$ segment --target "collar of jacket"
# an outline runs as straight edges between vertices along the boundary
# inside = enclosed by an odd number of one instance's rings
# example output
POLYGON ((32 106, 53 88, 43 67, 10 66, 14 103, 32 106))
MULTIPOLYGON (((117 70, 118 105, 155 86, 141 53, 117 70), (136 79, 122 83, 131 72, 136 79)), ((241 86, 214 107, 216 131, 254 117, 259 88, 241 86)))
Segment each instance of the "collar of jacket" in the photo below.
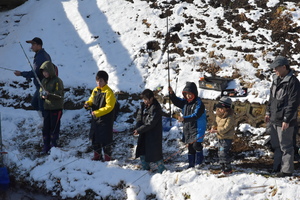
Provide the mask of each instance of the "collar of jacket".
MULTIPOLYGON (((293 75, 294 71, 293 70, 289 70, 291 71, 282 79, 280 83, 284 83, 289 82, 290 79, 293 75)), ((274 73, 273 79, 275 84, 277 85, 278 81, 278 80, 280 77, 275 74, 274 73)))

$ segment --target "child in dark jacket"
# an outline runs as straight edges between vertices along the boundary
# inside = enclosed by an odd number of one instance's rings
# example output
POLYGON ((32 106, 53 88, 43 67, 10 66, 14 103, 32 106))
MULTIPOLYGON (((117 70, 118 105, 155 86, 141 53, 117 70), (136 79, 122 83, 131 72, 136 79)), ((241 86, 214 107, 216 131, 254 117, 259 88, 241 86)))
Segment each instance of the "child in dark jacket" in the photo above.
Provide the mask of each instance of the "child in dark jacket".
POLYGON ((96 79, 97 87, 94 88, 90 97, 89 100, 85 102, 84 107, 87 109, 91 109, 92 121, 91 120, 90 138, 94 152, 94 156, 91 160, 107 161, 111 161, 111 147, 113 140, 113 125, 115 116, 115 111, 116 99, 114 94, 111 88, 107 85, 109 76, 106 72, 101 70, 97 72, 96 79), (103 149, 104 155, 101 154, 103 149))
POLYGON ((44 145, 42 154, 47 154, 51 147, 57 147, 57 140, 59 139, 60 125, 60 120, 62 116, 63 105, 64 101, 64 88, 62 80, 56 76, 54 65, 49 61, 45 61, 40 68, 42 74, 43 74, 44 78, 41 83, 44 86, 40 88, 40 95, 44 102, 44 116, 43 135, 43 139, 44 145))
POLYGON ((138 142, 136 150, 136 158, 140 157, 141 162, 143 170, 150 170, 150 162, 155 162, 158 168, 158 172, 161 173, 166 169, 163 163, 162 146, 162 109, 158 101, 155 99, 153 91, 149 90, 150 89, 145 89, 141 95, 143 102, 141 102, 141 106, 137 113, 136 122, 136 128, 133 134, 138 137, 138 142))
POLYGON ((235 126, 234 113, 231 107, 232 103, 232 100, 228 97, 222 97, 216 106, 216 126, 211 128, 210 133, 215 133, 217 134, 218 142, 218 148, 219 164, 220 162, 222 172, 226 174, 226 173, 230 173, 232 172, 231 161, 230 151, 234 137, 234 130, 235 126))
POLYGON ((197 85, 193 82, 187 82, 185 87, 182 92, 184 97, 183 99, 176 96, 176 95, 173 91, 172 87, 169 86, 170 98, 174 105, 182 109, 183 117, 178 117, 178 121, 182 122, 183 124, 184 141, 188 146, 188 157, 189 163, 188 168, 194 167, 196 163, 196 165, 200 165, 204 160, 202 143, 204 138, 204 133, 205 135, 207 121, 206 120, 206 113, 205 106, 202 101, 200 97, 198 97, 197 85))

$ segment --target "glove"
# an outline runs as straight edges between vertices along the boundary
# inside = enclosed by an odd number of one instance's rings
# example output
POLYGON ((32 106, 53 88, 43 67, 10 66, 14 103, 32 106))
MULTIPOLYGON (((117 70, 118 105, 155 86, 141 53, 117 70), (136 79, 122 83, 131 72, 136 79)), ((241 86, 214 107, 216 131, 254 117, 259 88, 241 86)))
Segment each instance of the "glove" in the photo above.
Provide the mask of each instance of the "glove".
POLYGON ((86 110, 90 110, 91 108, 87 102, 86 104, 85 102, 84 107, 86 110))

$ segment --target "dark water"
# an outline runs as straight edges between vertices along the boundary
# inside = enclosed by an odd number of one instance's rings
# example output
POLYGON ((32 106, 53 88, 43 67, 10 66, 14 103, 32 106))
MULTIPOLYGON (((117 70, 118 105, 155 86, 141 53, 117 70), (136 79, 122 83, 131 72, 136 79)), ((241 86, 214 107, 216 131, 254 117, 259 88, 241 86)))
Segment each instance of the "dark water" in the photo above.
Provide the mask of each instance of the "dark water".
POLYGON ((29 190, 29 189, 22 188, 21 186, 15 185, 14 186, 10 186, 6 189, 4 191, 3 187, 0 191, 0 200, 59 200, 59 198, 57 197, 51 197, 53 196, 46 194, 41 193, 43 192, 29 190))

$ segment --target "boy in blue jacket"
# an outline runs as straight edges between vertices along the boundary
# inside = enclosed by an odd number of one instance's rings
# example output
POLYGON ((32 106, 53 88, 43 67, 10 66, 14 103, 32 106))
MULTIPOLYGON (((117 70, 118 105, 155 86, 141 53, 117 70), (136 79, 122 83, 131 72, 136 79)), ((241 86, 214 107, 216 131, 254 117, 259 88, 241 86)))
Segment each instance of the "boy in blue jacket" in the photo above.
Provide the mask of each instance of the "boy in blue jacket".
POLYGON ((188 168, 194 167, 196 163, 196 165, 200 165, 204 160, 202 143, 203 141, 207 123, 206 118, 206 113, 205 106, 202 101, 200 97, 198 97, 197 85, 193 82, 187 82, 185 87, 182 92, 184 98, 177 97, 172 88, 173 87, 169 87, 170 97, 171 100, 174 105, 182 109, 183 117, 178 117, 178 121, 183 123, 184 142, 187 143, 188 149, 188 157, 189 163, 188 168))

